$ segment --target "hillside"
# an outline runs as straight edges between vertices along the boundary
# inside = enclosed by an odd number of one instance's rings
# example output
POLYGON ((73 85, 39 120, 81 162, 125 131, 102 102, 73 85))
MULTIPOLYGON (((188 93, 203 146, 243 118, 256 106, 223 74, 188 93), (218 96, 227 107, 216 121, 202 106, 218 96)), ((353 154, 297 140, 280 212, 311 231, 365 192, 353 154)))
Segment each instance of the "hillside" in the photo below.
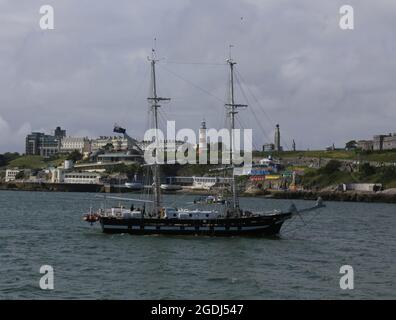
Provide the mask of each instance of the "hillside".
POLYGON ((351 150, 353 151, 341 150, 328 151, 320 150, 311 150, 309 151, 294 151, 272 152, 255 152, 254 155, 256 157, 266 157, 270 155, 277 158, 296 158, 300 157, 315 158, 325 158, 341 160, 371 161, 376 162, 396 162, 396 150, 382 151, 367 151, 351 150))
POLYGON ((367 163, 359 166, 359 171, 354 172, 342 171, 338 167, 333 165, 339 161, 332 161, 332 166, 331 164, 319 169, 306 169, 304 175, 301 180, 301 184, 308 189, 322 189, 330 186, 334 186, 343 183, 381 183, 385 189, 392 188, 396 188, 396 167, 392 166, 382 167, 375 167, 368 164, 367 163))
POLYGON ((14 168, 16 167, 22 169, 41 169, 46 168, 50 166, 58 166, 63 163, 63 161, 67 158, 66 154, 65 156, 57 156, 56 158, 50 159, 44 159, 43 157, 34 155, 35 156, 29 155, 22 155, 10 161, 7 165, 8 168, 14 168))

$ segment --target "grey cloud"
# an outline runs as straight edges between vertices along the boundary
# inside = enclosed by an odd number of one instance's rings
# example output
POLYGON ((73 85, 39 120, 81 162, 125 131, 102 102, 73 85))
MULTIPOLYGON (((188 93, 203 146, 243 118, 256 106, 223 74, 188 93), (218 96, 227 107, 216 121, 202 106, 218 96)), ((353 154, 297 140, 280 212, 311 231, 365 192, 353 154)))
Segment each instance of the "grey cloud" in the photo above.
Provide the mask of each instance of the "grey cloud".
MULTIPOLYGON (((250 104, 250 110, 240 112, 240 123, 254 129, 254 143, 256 147, 272 139, 274 124, 280 123, 285 147, 295 139, 299 148, 321 148, 334 142, 340 147, 349 138, 368 138, 377 133, 396 131, 394 123, 395 79, 396 65, 394 54, 396 48, 395 29, 396 2, 388 1, 355 0, 347 2, 355 8, 355 31, 341 31, 338 26, 338 9, 345 1, 286 0, 194 1, 171 0, 167 1, 91 0, 45 1, 55 7, 55 31, 42 31, 38 27, 40 0, 2 0, 0 4, 0 123, 0 151, 23 151, 25 131, 41 129, 50 130, 59 125, 66 128, 70 134, 99 135, 111 134, 112 124, 118 122, 127 127, 131 134, 141 138, 147 124, 147 98, 149 82, 149 66, 146 60, 156 36, 159 56, 164 58, 158 68, 160 94, 174 98, 171 103, 163 106, 163 117, 177 121, 177 127, 198 128, 201 118, 206 117, 209 126, 217 127, 223 124, 223 103, 226 92, 227 70, 225 65, 174 64, 170 62, 210 62, 223 63, 228 54, 228 44, 234 44, 233 55, 238 62, 237 68, 244 80, 243 87, 250 104), (194 87, 180 78, 191 80, 194 87)), ((238 102, 246 102, 241 90, 237 90, 238 102)))

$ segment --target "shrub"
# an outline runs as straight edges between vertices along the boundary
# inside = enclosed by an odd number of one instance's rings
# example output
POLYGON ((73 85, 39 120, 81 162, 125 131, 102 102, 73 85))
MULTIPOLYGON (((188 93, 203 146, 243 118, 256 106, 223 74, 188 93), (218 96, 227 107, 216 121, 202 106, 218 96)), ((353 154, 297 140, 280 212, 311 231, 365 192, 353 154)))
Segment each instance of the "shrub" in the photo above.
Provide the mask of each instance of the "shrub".
POLYGON ((319 169, 319 172, 322 174, 331 174, 335 172, 338 172, 341 166, 341 162, 337 160, 330 160, 324 167, 319 169))
POLYGON ((361 177, 366 177, 372 175, 376 173, 376 169, 368 163, 364 163, 359 166, 359 172, 361 177))

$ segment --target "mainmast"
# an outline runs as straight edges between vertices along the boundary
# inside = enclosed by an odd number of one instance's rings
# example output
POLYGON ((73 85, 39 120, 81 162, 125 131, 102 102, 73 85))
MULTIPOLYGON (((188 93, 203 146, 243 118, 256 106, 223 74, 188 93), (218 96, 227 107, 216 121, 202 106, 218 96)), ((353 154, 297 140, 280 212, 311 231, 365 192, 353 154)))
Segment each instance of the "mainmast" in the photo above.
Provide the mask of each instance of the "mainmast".
POLYGON ((239 215, 239 204, 237 195, 237 191, 234 173, 234 166, 233 162, 234 158, 234 139, 235 119, 235 115, 238 113, 237 108, 246 108, 248 105, 240 104, 236 104, 234 97, 234 66, 236 63, 231 56, 231 45, 230 47, 230 57, 226 61, 230 68, 230 102, 225 105, 228 110, 228 114, 230 115, 231 143, 231 166, 233 171, 232 188, 233 200, 233 204, 234 214, 239 215))
MULTIPOLYGON (((159 145, 158 136, 158 132, 159 128, 158 123, 158 108, 160 107, 159 102, 164 101, 169 101, 169 98, 158 97, 157 92, 156 76, 155 69, 155 65, 157 61, 155 57, 155 51, 156 50, 152 49, 152 57, 147 59, 150 61, 151 67, 152 94, 152 96, 147 98, 151 105, 151 110, 154 116, 154 124, 156 133, 155 134, 156 143, 159 145)), ((157 162, 157 156, 153 168, 154 200, 154 212, 157 214, 161 206, 160 189, 160 168, 157 162)), ((159 148, 155 148, 155 154, 157 155, 158 149, 159 148)))

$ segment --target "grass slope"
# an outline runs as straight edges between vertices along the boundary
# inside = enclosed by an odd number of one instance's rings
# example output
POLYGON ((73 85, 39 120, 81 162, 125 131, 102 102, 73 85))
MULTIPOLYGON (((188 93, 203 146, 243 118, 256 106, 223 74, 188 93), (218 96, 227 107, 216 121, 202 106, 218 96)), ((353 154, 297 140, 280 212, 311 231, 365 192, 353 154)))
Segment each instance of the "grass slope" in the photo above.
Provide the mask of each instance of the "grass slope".
POLYGON ((6 166, 9 168, 14 168, 16 167, 22 169, 41 169, 46 168, 50 166, 56 166, 54 167, 61 165, 67 157, 66 155, 57 156, 56 158, 52 159, 44 159, 43 157, 35 155, 23 155, 9 162, 10 163, 6 166))

